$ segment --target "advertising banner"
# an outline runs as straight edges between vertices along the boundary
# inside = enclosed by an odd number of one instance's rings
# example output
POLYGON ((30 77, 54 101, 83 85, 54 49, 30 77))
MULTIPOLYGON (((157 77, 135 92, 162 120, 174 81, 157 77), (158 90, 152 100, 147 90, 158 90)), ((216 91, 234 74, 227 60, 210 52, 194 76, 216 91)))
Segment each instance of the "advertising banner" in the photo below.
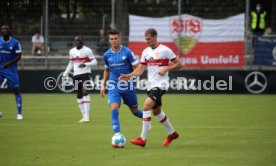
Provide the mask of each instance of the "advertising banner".
POLYGON ((186 68, 192 67, 195 68, 214 68, 237 67, 244 67, 244 14, 241 14, 223 19, 215 20, 207 19, 185 14, 184 15, 158 18, 145 17, 130 15, 129 17, 130 23, 129 46, 132 51, 137 55, 141 55, 142 52, 147 46, 145 42, 144 35, 145 30, 149 28, 155 28, 158 32, 158 41, 163 44, 171 48, 177 55, 180 50, 181 60, 186 68))
MULTIPOLYGON (((276 94, 276 71, 255 71, 233 70, 179 70, 169 73, 170 80, 167 82, 168 86, 168 93, 186 94, 190 93, 201 94, 251 94, 276 94)), ((71 72, 68 77, 64 78, 62 77, 63 71, 53 70, 45 70, 38 71, 24 70, 19 72, 21 84, 22 93, 73 93, 76 87, 74 85, 71 72), (63 79, 63 83, 61 83, 60 79, 63 79)), ((94 86, 88 90, 94 93, 99 93, 101 86, 101 81, 103 77, 103 70, 92 71, 92 81, 94 86)), ((146 75, 146 73, 136 79, 136 87, 138 93, 146 93, 148 82, 146 75)), ((7 87, 7 82, 5 79, 0 86, 0 93, 6 91, 7 87)))
POLYGON ((255 51, 254 64, 257 65, 261 65, 276 66, 276 37, 272 37, 266 36, 268 37, 260 37, 256 38, 255 47, 255 51))

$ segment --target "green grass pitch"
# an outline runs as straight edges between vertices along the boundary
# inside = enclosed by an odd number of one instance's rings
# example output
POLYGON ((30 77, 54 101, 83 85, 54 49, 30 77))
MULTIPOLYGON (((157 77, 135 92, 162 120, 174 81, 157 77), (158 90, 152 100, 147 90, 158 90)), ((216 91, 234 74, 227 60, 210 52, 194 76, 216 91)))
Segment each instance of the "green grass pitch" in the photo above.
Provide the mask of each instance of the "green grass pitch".
MULTIPOLYGON (((0 166, 83 166, 126 165, 137 166, 144 165, 153 166, 157 165, 218 166, 276 166, 276 95, 178 95, 166 94, 163 98, 163 109, 180 135, 179 139, 175 141, 167 148, 162 147, 162 143, 166 136, 165 128, 152 117, 152 128, 148 136, 146 148, 137 147, 130 144, 129 140, 140 135, 142 125, 141 120, 133 116, 124 104, 120 110, 121 132, 127 137, 127 143, 125 149, 112 149, 111 144, 111 138, 113 134, 110 123, 110 113, 106 98, 102 99, 98 94, 91 94, 91 123, 83 124, 78 123, 81 117, 76 102, 75 94, 23 94, 23 111, 24 119, 20 121, 16 120, 16 108, 13 94, 0 94, 0 110, 4 113, 0 120, 0 166)), ((139 94, 139 101, 140 109, 146 96, 139 94)))

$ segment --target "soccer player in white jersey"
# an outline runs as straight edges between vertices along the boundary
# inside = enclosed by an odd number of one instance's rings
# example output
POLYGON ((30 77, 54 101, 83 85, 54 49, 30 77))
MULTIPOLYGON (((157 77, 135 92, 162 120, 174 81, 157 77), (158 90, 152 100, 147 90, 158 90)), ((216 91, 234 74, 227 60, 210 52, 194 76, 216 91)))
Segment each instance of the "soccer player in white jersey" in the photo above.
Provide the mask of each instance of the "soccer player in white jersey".
POLYGON ((80 110, 82 114, 82 119, 78 122, 89 122, 90 102, 90 98, 88 90, 92 86, 91 77, 91 66, 96 65, 97 65, 97 61, 91 49, 84 45, 84 43, 82 37, 78 36, 76 36, 74 40, 75 44, 76 47, 72 48, 69 53, 70 59, 69 63, 63 75, 64 76, 63 78, 68 76, 69 72, 73 69, 73 72, 74 82, 77 94, 77 100, 79 107, 80 110))
POLYGON ((162 110, 162 103, 161 98, 163 94, 165 94, 168 87, 168 80, 169 82, 168 72, 172 70, 178 69, 182 67, 182 65, 179 59, 173 52, 170 48, 158 43, 157 38, 157 31, 152 28, 146 30, 145 35, 145 40, 149 46, 143 51, 140 64, 132 73, 128 74, 124 74, 119 77, 119 80, 128 80, 132 77, 141 75, 148 68, 148 81, 147 92, 148 96, 145 101, 143 105, 143 124, 141 136, 131 141, 132 144, 137 145, 143 147, 146 145, 146 140, 147 134, 151 124, 151 112, 155 116, 158 121, 165 127, 168 133, 167 137, 163 143, 163 146, 168 146, 173 140, 178 138, 179 134, 175 130, 166 115, 162 110), (169 65, 169 61, 173 62, 173 65, 169 65))

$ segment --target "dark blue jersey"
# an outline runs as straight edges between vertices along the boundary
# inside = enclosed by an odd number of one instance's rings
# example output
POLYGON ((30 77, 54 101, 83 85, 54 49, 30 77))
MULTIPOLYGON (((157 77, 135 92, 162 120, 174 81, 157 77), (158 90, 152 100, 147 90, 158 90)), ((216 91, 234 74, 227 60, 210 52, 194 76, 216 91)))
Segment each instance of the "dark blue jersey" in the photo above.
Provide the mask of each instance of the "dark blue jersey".
POLYGON ((11 38, 7 41, 4 41, 2 37, 0 39, 0 83, 1 85, 5 77, 6 78, 8 82, 8 87, 11 88, 15 88, 19 87, 19 81, 17 68, 17 64, 16 62, 11 64, 6 68, 3 68, 3 64, 14 59, 17 56, 15 55, 22 52, 21 49, 20 44, 17 40, 10 37, 11 38))
MULTIPOLYGON (((11 37, 10 38, 8 41, 4 41, 3 38, 2 36, 0 39, 0 70, 5 62, 7 62, 12 60, 17 56, 15 55, 22 52, 21 49, 20 43, 15 39, 11 37)), ((17 70, 17 63, 14 63, 7 67, 13 71, 17 70)))

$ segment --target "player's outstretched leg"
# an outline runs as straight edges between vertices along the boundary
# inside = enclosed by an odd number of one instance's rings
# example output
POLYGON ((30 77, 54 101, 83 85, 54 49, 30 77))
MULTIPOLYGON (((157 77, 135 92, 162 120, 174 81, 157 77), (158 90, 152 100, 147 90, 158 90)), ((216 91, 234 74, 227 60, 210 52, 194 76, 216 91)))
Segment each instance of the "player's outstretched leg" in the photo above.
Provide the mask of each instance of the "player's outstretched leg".
POLYGON ((161 114, 156 115, 156 119, 165 127, 168 133, 168 135, 164 142, 163 141, 163 146, 168 146, 173 140, 178 138, 179 136, 179 135, 175 130, 169 120, 166 115, 162 110, 160 113, 161 114))

